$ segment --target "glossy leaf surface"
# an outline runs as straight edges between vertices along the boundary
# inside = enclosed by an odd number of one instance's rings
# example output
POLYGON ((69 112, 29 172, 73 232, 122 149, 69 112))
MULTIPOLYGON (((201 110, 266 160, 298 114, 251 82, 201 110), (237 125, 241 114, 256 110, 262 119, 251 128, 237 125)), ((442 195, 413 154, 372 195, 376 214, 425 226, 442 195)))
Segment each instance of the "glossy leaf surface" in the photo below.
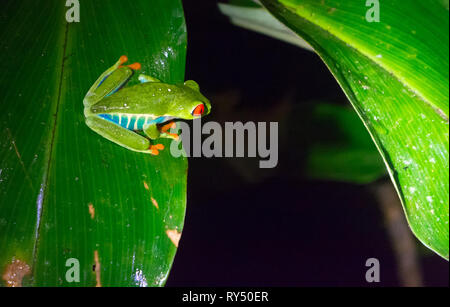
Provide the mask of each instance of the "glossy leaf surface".
POLYGON ((2 30, 0 44, 3 56, 0 78, 2 112, 0 116, 0 268, 2 285, 71 286, 159 286, 164 284, 172 264, 183 225, 185 211, 187 162, 185 158, 175 158, 170 155, 168 140, 161 141, 167 147, 158 157, 129 151, 103 138, 89 129, 84 122, 82 99, 86 92, 100 74, 118 60, 121 55, 127 55, 131 62, 142 63, 141 72, 154 76, 168 83, 182 82, 184 78, 186 43, 186 29, 181 2, 176 0, 96 1, 80 1, 80 22, 67 23, 66 16, 71 7, 65 7, 65 1, 50 0, 46 1, 24 0, 3 3, 0 19, 2 30), (75 267, 78 262, 80 271, 80 282, 73 281, 75 267))

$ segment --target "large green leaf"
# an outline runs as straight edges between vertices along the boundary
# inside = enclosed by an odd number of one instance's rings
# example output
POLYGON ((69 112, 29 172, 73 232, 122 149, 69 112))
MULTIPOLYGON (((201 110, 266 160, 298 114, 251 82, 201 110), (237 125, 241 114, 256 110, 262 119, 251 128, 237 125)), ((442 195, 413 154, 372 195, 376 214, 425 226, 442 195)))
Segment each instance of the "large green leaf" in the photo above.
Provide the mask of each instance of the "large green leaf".
POLYGON ((410 1, 394 0, 381 2, 380 22, 367 22, 366 13, 371 7, 358 0, 346 1, 330 0, 326 1, 304 0, 263 0, 262 2, 271 13, 301 36, 312 46, 327 65, 338 81, 370 133, 387 166, 390 175, 400 197, 411 229, 424 244, 448 260, 449 253, 449 165, 448 161, 449 141, 448 113, 449 109, 449 20, 448 1, 410 1))
MULTIPOLYGON (((67 23, 65 1, 55 0, 26 0, 3 2, 0 24, 2 28, 0 43, 3 58, 0 79, 2 113, 0 117, 1 128, 0 141, 0 270, 2 278, 0 284, 50 286, 60 285, 145 286, 163 285, 171 266, 182 229, 185 211, 187 162, 185 158, 173 158, 166 148, 158 157, 129 151, 97 135, 84 124, 82 100, 86 92, 99 75, 123 54, 142 65, 142 71, 170 83, 183 81, 185 64, 186 32, 182 6, 179 0, 80 1, 80 23, 67 23), (66 260, 76 258, 80 265, 80 282, 69 283, 66 279, 66 260)), ((163 141, 168 149, 169 142, 163 141)))

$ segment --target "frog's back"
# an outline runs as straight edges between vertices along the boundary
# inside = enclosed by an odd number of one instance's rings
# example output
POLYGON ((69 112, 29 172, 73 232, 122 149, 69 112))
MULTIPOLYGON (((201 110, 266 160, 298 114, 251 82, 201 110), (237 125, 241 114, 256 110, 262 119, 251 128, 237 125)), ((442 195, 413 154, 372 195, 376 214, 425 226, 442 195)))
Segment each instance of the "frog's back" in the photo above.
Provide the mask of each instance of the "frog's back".
POLYGON ((177 99, 180 94, 180 90, 177 86, 163 83, 149 82, 148 83, 140 84, 124 88, 94 104, 91 108, 91 112, 104 119, 131 130, 141 130, 145 124, 161 123, 169 119, 168 113, 171 108, 171 102, 177 99))
POLYGON ((177 86, 163 83, 147 82, 149 83, 139 84, 121 89, 115 93, 103 99, 92 106, 91 110, 94 114, 105 113, 147 114, 151 114, 157 116, 164 115, 171 108, 171 101, 177 100, 182 93, 177 86))

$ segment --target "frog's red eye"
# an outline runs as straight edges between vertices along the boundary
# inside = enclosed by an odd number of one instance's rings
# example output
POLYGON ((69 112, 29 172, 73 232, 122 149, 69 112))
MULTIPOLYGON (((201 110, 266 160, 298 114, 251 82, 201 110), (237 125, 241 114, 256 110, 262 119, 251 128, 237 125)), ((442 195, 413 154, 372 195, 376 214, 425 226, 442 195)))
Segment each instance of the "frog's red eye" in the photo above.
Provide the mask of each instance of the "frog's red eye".
POLYGON ((200 104, 196 106, 192 113, 192 115, 197 116, 201 116, 204 112, 205 107, 204 106, 203 104, 200 104))

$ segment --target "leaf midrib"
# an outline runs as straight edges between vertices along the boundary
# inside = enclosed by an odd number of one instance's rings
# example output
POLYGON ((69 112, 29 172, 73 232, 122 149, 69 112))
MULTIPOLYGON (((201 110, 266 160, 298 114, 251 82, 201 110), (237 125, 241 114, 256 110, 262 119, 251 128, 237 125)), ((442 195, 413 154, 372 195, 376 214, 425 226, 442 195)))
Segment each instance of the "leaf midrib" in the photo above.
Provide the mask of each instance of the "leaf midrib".
POLYGON ((54 100, 54 107, 51 109, 55 112, 50 116, 54 116, 49 133, 50 140, 47 145, 46 155, 44 159, 44 171, 40 187, 40 192, 37 198, 37 214, 35 238, 33 249, 32 259, 33 263, 32 268, 32 275, 34 276, 37 258, 37 251, 39 247, 40 232, 41 226, 41 221, 44 209, 44 204, 46 203, 49 177, 51 171, 52 163, 51 163, 53 156, 56 136, 56 132, 61 101, 63 81, 66 56, 69 27, 69 23, 65 22, 65 27, 61 27, 62 32, 61 36, 62 36, 61 40, 63 43, 63 48, 60 67, 60 72, 58 82, 58 90, 56 100, 54 100))

